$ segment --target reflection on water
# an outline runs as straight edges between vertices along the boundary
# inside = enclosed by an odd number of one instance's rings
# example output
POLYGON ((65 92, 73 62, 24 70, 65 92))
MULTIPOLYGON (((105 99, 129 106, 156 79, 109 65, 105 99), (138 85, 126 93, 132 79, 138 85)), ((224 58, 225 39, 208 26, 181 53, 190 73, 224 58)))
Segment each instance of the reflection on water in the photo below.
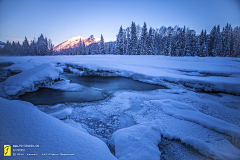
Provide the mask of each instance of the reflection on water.
POLYGON ((41 105, 48 104, 50 105, 59 103, 72 102, 83 102, 94 101, 104 99, 104 97, 100 91, 96 90, 91 90, 80 92, 72 92, 57 90, 44 88, 40 88, 40 89, 34 92, 30 92, 23 94, 25 95, 20 96, 20 99, 26 101, 33 103, 35 105, 41 105))
POLYGON ((76 83, 90 87, 102 89, 107 90, 117 89, 130 90, 134 90, 143 91, 159 89, 167 89, 165 86, 157 85, 150 84, 138 81, 133 80, 129 78, 121 77, 109 77, 91 76, 80 76, 73 74, 69 73, 65 73, 61 75, 61 78, 63 78, 71 80, 71 82, 76 83))

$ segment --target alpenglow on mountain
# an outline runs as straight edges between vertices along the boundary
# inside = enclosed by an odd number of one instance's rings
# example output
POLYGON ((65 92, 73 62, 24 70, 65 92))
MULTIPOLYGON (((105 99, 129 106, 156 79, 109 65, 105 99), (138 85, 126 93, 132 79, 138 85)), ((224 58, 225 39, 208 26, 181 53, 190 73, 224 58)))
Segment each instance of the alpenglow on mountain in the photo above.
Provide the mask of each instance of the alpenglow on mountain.
POLYGON ((90 38, 86 38, 79 36, 75 36, 77 37, 74 37, 65 41, 53 48, 54 51, 59 51, 65 49, 77 47, 79 46, 79 43, 80 39, 86 44, 84 45, 89 45, 93 43, 97 43, 95 42, 99 43, 100 41, 100 39, 99 38, 95 38, 92 36, 88 37, 90 38))

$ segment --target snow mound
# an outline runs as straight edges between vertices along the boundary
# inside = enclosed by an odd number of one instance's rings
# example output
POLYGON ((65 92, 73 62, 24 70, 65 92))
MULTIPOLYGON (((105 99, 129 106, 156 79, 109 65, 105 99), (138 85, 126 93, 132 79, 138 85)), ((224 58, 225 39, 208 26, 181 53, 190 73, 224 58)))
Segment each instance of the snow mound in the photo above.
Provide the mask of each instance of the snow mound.
POLYGON ((167 99, 163 99, 165 100, 152 100, 149 102, 157 107, 158 107, 165 113, 175 117, 197 123, 205 127, 216 131, 222 133, 232 136, 233 139, 238 138, 236 139, 240 139, 240 128, 237 126, 233 124, 227 122, 202 113, 197 110, 191 106, 186 104, 171 100, 167 99))
POLYGON ((63 110, 52 113, 50 115, 59 119, 63 119, 66 118, 66 117, 71 115, 73 111, 73 109, 71 108, 67 108, 63 109, 63 110))
POLYGON ((85 91, 87 87, 84 86, 77 83, 71 83, 70 80, 63 80, 65 81, 61 81, 55 82, 53 85, 45 87, 47 88, 56 89, 56 90, 71 91, 85 91))
POLYGON ((59 78, 59 72, 60 74, 63 70, 61 68, 55 67, 52 65, 48 63, 44 63, 46 64, 42 64, 36 67, 25 71, 16 75, 10 77, 6 79, 3 83, 3 88, 6 94, 10 96, 21 94, 22 94, 27 91, 33 91, 37 86, 42 85, 43 85, 52 81, 59 78))
POLYGON ((29 69, 31 69, 37 66, 38 65, 40 64, 35 64, 30 62, 27 62, 23 63, 16 63, 10 66, 4 68, 7 69, 14 71, 25 71, 29 69))
POLYGON ((137 125, 126 128, 121 129, 117 131, 112 135, 112 139, 113 143, 115 146, 115 154, 118 159, 119 160, 145 160, 143 159, 159 160, 161 154, 159 150, 158 145, 161 141, 161 128, 160 121, 156 120, 154 121, 137 125))
POLYGON ((193 137, 182 136, 175 134, 171 134, 163 132, 162 133, 163 137, 168 139, 171 140, 175 139, 176 140, 180 140, 182 144, 183 143, 192 147, 202 154, 206 156, 207 157, 215 159, 220 159, 224 160, 226 159, 231 160, 235 160, 239 159, 240 155, 240 151, 232 145, 229 141, 225 139, 221 140, 215 142, 215 144, 209 143, 193 137))
MULTIPOLYGON (((97 160, 109 160, 116 159, 110 152, 107 146, 104 142, 97 138, 78 130, 59 120, 34 108, 30 105, 25 104, 0 98, 0 110, 1 108, 0 117, 1 124, 0 127, 0 154, 3 155, 3 145, 9 144, 12 145, 26 145, 37 145, 40 147, 26 147, 24 153, 29 153, 38 154, 37 156, 34 156, 34 160, 51 159, 62 159, 97 160), (45 156, 41 153, 49 153, 60 154, 53 156, 45 156), (70 154, 72 155, 60 155, 61 154, 70 154)), ((16 156, 15 159, 28 159, 33 157, 27 157, 26 154, 23 156, 16 156)))

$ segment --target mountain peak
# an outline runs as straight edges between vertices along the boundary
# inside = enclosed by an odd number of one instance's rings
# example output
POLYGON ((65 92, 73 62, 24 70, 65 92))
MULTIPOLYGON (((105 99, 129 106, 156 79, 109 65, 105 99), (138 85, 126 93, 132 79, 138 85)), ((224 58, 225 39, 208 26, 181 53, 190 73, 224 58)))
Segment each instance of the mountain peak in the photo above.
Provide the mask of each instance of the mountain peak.
POLYGON ((79 43, 80 39, 86 44, 84 45, 89 45, 93 43, 97 43, 96 42, 98 43, 100 40, 100 38, 95 38, 92 36, 88 37, 90 38, 85 38, 81 36, 77 35, 79 36, 73 37, 65 41, 53 48, 54 51, 59 51, 63 49, 74 48, 79 46, 79 43))

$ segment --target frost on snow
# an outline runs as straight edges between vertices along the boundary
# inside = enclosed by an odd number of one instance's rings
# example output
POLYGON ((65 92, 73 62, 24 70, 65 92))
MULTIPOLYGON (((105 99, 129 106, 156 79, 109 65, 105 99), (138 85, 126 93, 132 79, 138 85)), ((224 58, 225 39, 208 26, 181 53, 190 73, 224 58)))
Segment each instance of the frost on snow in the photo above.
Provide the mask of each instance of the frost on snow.
POLYGON ((239 127, 235 125, 219 119, 213 117, 202 113, 197 110, 189 105, 171 100, 165 99, 163 100, 151 100, 150 102, 154 105, 162 109, 163 112, 170 115, 174 116, 174 117, 190 121, 204 126, 210 129, 212 129, 221 133, 223 133, 232 136, 232 138, 235 138, 240 139, 240 129, 239 127))
POLYGON ((59 156, 55 156, 55 159, 60 159, 65 158, 69 159, 90 160, 107 160, 116 159, 110 152, 107 146, 104 142, 97 138, 76 129, 53 117, 38 110, 27 103, 19 103, 16 101, 12 101, 4 99, 0 97, 0 106, 1 110, 0 115, 0 122, 1 120, 0 131, 1 135, 0 138, 1 149, 0 150, 0 154, 3 155, 3 145, 10 144, 28 144, 39 145, 39 147, 31 147, 27 148, 27 152, 38 154, 34 159, 52 159, 52 156, 42 156, 42 153, 67 154, 73 154, 66 157, 59 156))
POLYGON ((215 142, 215 144, 208 143, 196 138, 187 136, 182 136, 172 133, 171 134, 162 132, 163 137, 168 139, 171 140, 175 139, 176 140, 180 140, 182 144, 183 143, 192 147, 202 154, 209 158, 226 160, 228 159, 235 160, 239 159, 240 153, 240 151, 233 146, 229 141, 224 139, 219 141, 215 142))
POLYGON ((115 146, 115 151, 116 157, 120 160, 145 160, 143 159, 159 160, 161 154, 159 150, 158 145, 161 141, 161 127, 160 121, 156 120, 151 122, 141 124, 126 128, 121 129, 115 132, 112 137, 112 140, 115 146))
POLYGON ((54 80, 59 78, 59 74, 63 71, 61 70, 63 69, 55 67, 52 65, 48 63, 44 63, 46 64, 42 64, 34 68, 24 71, 23 72, 16 75, 10 77, 6 79, 3 83, 3 88, 6 94, 10 96, 21 94, 22 94, 27 91, 32 91, 38 87, 39 85, 43 85, 48 83, 54 80))

